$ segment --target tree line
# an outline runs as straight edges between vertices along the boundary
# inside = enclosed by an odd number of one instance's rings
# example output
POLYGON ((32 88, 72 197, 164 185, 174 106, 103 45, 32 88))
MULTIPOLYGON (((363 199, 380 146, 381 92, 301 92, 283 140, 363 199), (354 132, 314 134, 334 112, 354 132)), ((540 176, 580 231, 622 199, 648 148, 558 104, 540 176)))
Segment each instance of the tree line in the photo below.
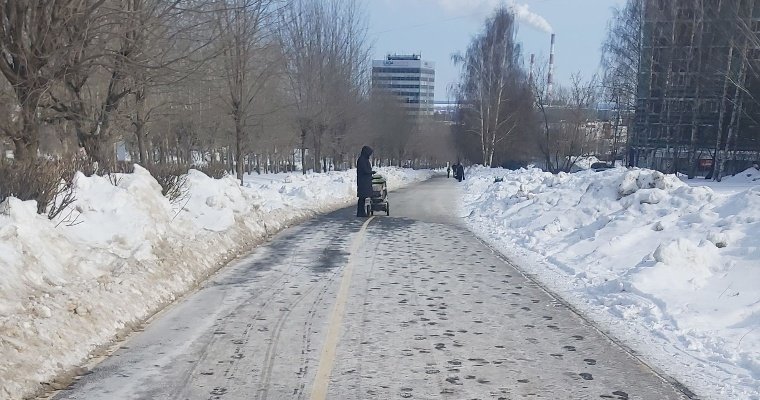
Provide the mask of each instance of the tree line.
POLYGON ((669 173, 680 172, 692 177, 702 173, 719 180, 725 173, 735 173, 757 162, 760 157, 760 107, 755 95, 760 87, 758 68, 760 60, 760 26, 756 21, 760 8, 755 0, 720 1, 696 0, 659 1, 651 0, 628 0, 624 5, 615 8, 603 43, 600 76, 583 77, 580 73, 573 74, 569 84, 549 87, 546 61, 538 62, 527 70, 522 60, 522 49, 516 39, 514 15, 506 8, 499 9, 486 20, 480 33, 473 38, 465 53, 452 57, 461 68, 461 77, 455 89, 459 104, 455 128, 458 148, 462 156, 474 162, 495 166, 515 166, 533 164, 554 172, 572 170, 579 158, 594 156, 606 162, 657 169, 669 173))
POLYGON ((584 79, 579 72, 574 75, 569 86, 557 85, 550 90, 545 63, 538 62, 534 71, 526 70, 522 60, 522 49, 516 38, 516 23, 514 14, 507 7, 500 7, 486 20, 480 33, 473 38, 466 51, 452 56, 453 60, 461 69, 461 76, 454 90, 459 106, 453 129, 460 156, 472 162, 488 166, 516 167, 534 164, 553 172, 570 171, 581 157, 592 154, 599 149, 600 136, 597 131, 588 128, 588 122, 594 119, 599 98, 597 78, 584 79))
MULTIPOLYGON (((430 121, 408 118, 398 103, 370 93, 370 45, 366 13, 358 2, 345 0, 0 0, 0 107, 6 117, 0 120, 1 182, 31 178, 19 169, 38 170, 50 161, 76 159, 79 164, 68 167, 103 173, 128 169, 130 164, 117 162, 122 157, 156 170, 165 165, 182 165, 177 171, 192 165, 216 166, 215 170, 236 175, 242 181, 245 172, 322 171, 352 168, 357 151, 365 143, 377 148, 378 163, 398 165, 435 165, 445 158, 426 142, 444 128, 430 121)), ((0 184, 0 198, 19 194, 8 184, 0 184)))

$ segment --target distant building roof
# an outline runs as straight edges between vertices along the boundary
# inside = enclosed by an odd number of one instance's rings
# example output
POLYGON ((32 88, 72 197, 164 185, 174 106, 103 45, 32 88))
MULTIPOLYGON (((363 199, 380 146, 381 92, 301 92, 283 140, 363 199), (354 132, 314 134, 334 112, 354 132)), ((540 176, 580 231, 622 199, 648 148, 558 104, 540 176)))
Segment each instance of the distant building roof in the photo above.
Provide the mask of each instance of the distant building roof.
POLYGON ((421 60, 421 54, 400 55, 398 54, 388 54, 386 58, 388 60, 421 60))

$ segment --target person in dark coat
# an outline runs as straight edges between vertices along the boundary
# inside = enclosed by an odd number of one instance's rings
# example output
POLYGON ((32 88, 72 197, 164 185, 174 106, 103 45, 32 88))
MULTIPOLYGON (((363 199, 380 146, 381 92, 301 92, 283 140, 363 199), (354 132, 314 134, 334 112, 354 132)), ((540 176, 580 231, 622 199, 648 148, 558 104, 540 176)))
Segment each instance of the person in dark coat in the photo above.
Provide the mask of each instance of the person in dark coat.
POLYGON ((366 217, 367 215, 365 207, 365 203, 367 198, 372 196, 372 177, 375 172, 372 168, 369 158, 372 155, 373 151, 369 146, 362 146, 361 153, 356 163, 357 173, 357 195, 358 199, 357 208, 357 217, 366 217))
POLYGON ((464 170, 464 168, 462 164, 460 162, 457 166, 457 174, 456 172, 457 180, 460 182, 465 179, 464 170))

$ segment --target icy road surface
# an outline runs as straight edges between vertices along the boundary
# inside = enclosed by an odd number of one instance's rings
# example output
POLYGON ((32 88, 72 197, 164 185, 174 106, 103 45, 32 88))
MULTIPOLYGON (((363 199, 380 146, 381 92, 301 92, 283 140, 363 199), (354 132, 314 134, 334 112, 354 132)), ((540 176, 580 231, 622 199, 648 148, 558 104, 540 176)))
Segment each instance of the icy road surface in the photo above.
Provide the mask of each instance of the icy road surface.
POLYGON ((390 194, 392 216, 363 219, 354 218, 355 209, 345 209, 286 230, 246 258, 226 268, 195 293, 162 314, 70 388, 57 394, 56 399, 505 399, 534 398, 557 399, 686 399, 674 384, 659 376, 521 273, 458 224, 456 215, 457 181, 440 177, 418 186, 390 194))

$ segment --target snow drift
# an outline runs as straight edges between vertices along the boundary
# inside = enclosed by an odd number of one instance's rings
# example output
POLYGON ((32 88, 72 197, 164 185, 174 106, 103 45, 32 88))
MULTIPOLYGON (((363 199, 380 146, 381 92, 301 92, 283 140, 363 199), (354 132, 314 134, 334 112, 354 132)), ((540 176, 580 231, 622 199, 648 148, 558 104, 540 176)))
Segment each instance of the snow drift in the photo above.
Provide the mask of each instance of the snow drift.
MULTIPOLYGON (((173 204, 161 195, 161 188, 145 169, 136 166, 133 174, 119 175, 117 186, 104 177, 76 175, 76 199, 71 209, 52 221, 37 214, 35 202, 9 198, 0 204, 0 393, 0 399, 19 399, 51 384, 54 377, 80 363, 97 348, 130 329, 196 285, 237 255, 290 224, 319 212, 327 212, 355 202, 355 171, 303 175, 295 173, 247 177, 244 187, 231 177, 215 180, 193 169, 187 175, 188 193, 173 204)), ((385 176, 391 189, 429 178, 433 172, 381 167, 379 172, 385 176)))
POLYGON ((760 399, 760 254, 760 173, 753 168, 724 181, 743 184, 740 190, 723 193, 707 187, 688 185, 676 177, 649 170, 619 168, 605 171, 555 175, 535 169, 515 171, 473 168, 466 181, 464 217, 471 228, 540 280, 632 347, 651 363, 709 399, 760 399))

